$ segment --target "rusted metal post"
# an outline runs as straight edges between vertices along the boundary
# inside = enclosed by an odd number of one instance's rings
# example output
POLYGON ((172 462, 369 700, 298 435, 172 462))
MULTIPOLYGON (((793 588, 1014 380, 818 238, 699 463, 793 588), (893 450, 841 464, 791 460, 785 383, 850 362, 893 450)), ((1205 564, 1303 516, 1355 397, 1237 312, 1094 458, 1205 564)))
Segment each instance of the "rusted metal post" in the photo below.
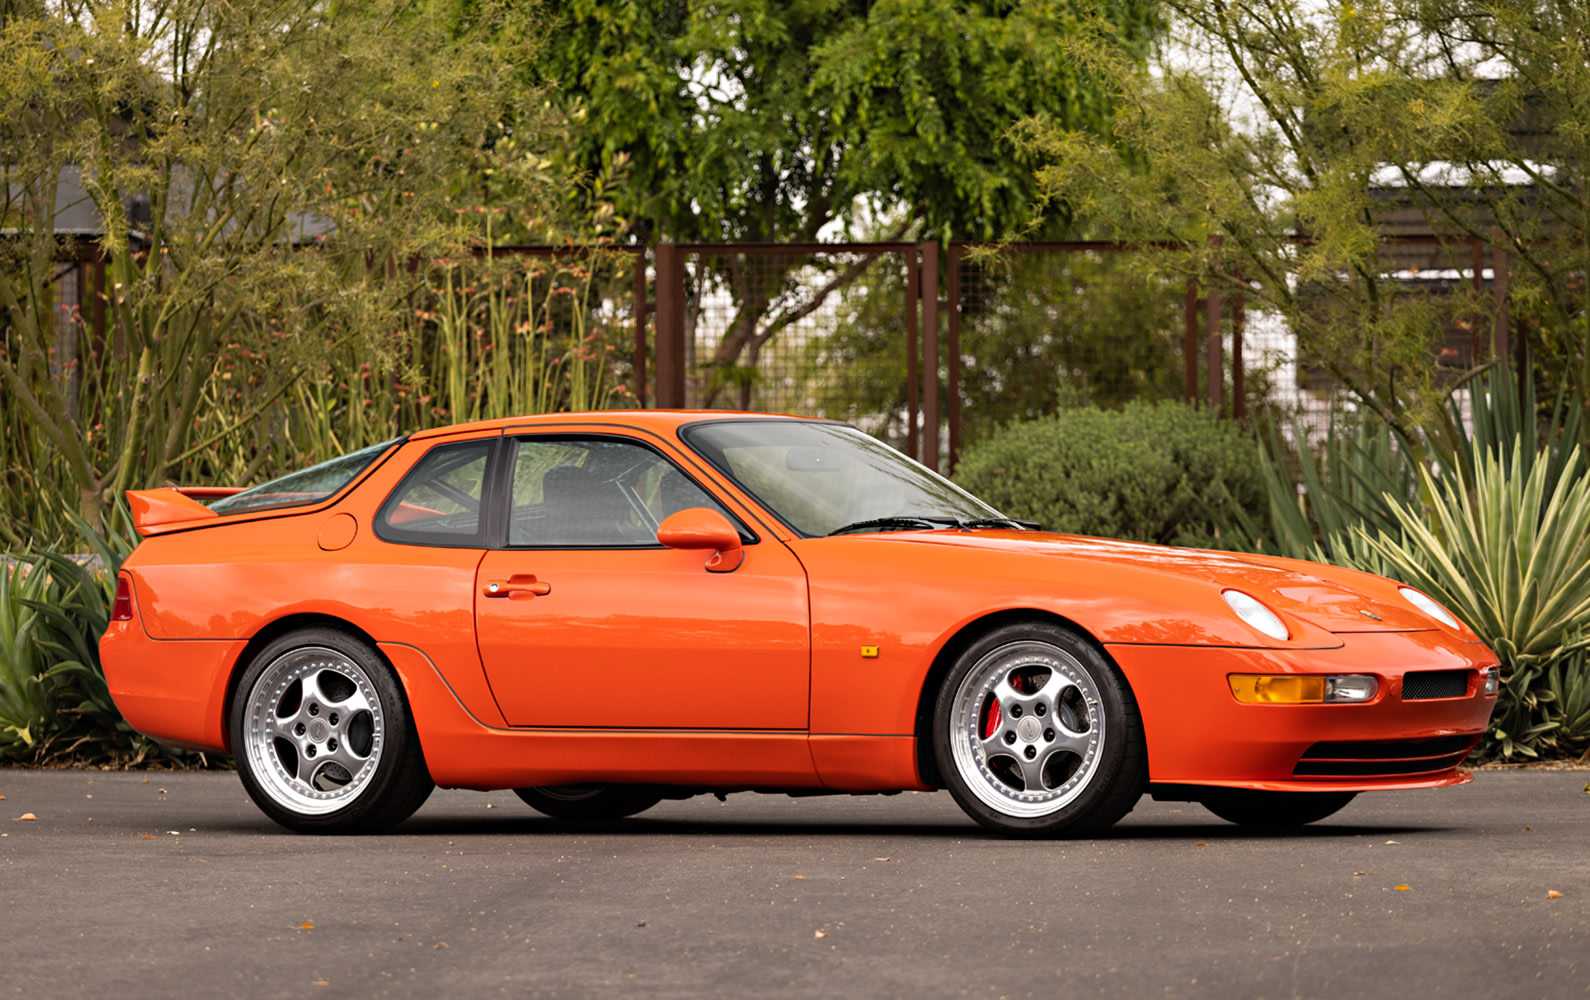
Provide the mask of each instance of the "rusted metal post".
POLYGON ((1196 404, 1198 393, 1198 318, 1199 300, 1197 294, 1197 283, 1195 278, 1189 277, 1186 282, 1184 315, 1185 325, 1184 336, 1185 392, 1186 402, 1190 405, 1196 404))
POLYGON ((647 299, 646 253, 643 247, 633 258, 634 277, 633 286, 634 348, 633 367, 637 404, 641 409, 647 406, 648 390, 647 383, 648 367, 646 325, 650 304, 647 299))
POLYGON ((961 371, 960 336, 960 268, 962 248, 959 244, 950 244, 947 255, 947 296, 942 305, 947 317, 947 373, 948 449, 947 472, 953 474, 957 465, 961 441, 961 398, 960 393, 961 371))
MULTIPOLYGON (((1210 408, 1217 415, 1222 414, 1224 401, 1224 388, 1222 330, 1222 321, 1223 304, 1220 290, 1215 278, 1219 271, 1218 257, 1212 262, 1211 279, 1205 297, 1205 318, 1207 397, 1210 408)), ((1208 237, 1211 249, 1218 255, 1222 238, 1217 234, 1208 237)))
POLYGON ((939 317, 939 247, 936 241, 922 244, 921 292, 924 390, 923 451, 920 461, 929 469, 937 472, 939 453, 939 351, 938 347, 939 317))
POLYGON ((905 309, 906 337, 907 455, 920 461, 922 457, 920 434, 921 402, 921 371, 918 338, 918 303, 921 288, 918 255, 914 248, 905 254, 907 273, 907 285, 905 309))
POLYGON ((675 243, 660 243, 654 249, 655 288, 656 401, 659 408, 683 408, 687 405, 686 398, 684 264, 683 255, 675 243))

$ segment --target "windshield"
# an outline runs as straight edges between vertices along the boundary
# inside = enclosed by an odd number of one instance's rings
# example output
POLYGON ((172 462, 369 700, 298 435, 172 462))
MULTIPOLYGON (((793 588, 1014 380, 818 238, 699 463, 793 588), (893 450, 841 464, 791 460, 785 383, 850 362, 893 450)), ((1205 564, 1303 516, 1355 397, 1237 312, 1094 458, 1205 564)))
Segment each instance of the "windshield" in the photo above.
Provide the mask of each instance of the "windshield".
POLYGON ((854 428, 835 423, 748 419, 697 423, 682 430, 683 440, 796 531, 808 536, 822 536, 882 519, 901 519, 875 528, 928 528, 939 526, 928 522, 909 523, 913 517, 940 517, 946 524, 1002 518, 994 509, 895 450, 854 428))
POLYGON ((218 514, 229 514, 268 508, 298 506, 316 503, 335 494, 371 465, 393 445, 400 442, 400 438, 377 444, 290 474, 210 504, 210 509, 218 514))

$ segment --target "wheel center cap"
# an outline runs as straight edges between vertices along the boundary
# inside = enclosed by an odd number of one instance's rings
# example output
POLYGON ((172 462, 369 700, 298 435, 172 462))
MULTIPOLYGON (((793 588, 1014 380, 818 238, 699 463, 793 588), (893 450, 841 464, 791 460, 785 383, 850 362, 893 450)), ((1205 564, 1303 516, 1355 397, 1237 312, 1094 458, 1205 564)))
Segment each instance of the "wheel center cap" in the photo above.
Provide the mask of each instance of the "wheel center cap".
POLYGON ((1027 716, 1019 721, 1016 727, 1016 732, 1020 739, 1027 743, 1034 743, 1039 739, 1042 729, 1038 719, 1032 716, 1027 716))
POLYGON ((326 722, 317 719, 310 723, 308 730, 310 738, 315 742, 324 742, 330 734, 330 729, 326 722))

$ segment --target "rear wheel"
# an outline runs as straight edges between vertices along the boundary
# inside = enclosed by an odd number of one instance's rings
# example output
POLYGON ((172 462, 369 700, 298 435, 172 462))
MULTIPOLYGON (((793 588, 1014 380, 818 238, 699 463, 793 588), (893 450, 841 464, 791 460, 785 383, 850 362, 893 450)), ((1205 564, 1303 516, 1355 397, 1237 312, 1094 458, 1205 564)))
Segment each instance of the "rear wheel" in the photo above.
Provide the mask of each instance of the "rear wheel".
POLYGON ((985 635, 964 652, 944 680, 936 703, 933 724, 934 748, 939 768, 953 797, 974 820, 991 829, 1017 836, 1078 835, 1106 828, 1126 814, 1138 800, 1146 781, 1146 756, 1137 707, 1128 687, 1108 658, 1081 634, 1052 623, 1026 623, 1004 626, 985 635))
POLYGON ((1323 819, 1339 811, 1355 798, 1356 792, 1296 792, 1229 789, 1215 792, 1200 803, 1216 816, 1233 823, 1258 828, 1283 828, 1300 826, 1323 819))
POLYGON ((403 692, 391 668, 371 645, 336 629, 318 628, 296 631, 273 641, 256 655, 240 679, 231 714, 233 752, 244 787, 261 810, 281 825, 299 832, 351 833, 381 831, 409 817, 425 800, 433 788, 403 692))
POLYGON ((661 796, 633 786, 591 784, 577 784, 564 786, 544 786, 515 789, 515 794, 524 802, 545 815, 564 820, 588 822, 611 821, 637 814, 661 802, 661 796))

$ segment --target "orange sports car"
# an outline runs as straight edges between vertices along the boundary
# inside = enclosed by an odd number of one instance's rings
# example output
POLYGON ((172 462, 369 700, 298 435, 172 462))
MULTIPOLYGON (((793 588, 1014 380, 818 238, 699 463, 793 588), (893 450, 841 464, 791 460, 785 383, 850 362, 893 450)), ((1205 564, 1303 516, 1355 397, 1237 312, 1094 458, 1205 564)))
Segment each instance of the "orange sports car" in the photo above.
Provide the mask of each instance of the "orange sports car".
POLYGON ((1499 662, 1471 631, 1426 595, 1382 578, 1320 564, 1053 534, 1009 518, 862 432, 831 421, 747 414, 632 411, 505 419, 414 433, 249 489, 163 489, 130 493, 141 543, 124 564, 102 658, 112 694, 131 726, 165 744, 234 755, 245 789, 268 816, 294 831, 378 831, 411 816, 434 786, 512 790, 551 817, 600 821, 634 814, 665 798, 751 789, 807 794, 946 789, 977 823, 1018 836, 1089 833, 1115 823, 1142 795, 1198 802, 1235 823, 1284 826, 1325 818, 1364 790, 1433 787, 1470 780, 1458 766, 1483 733, 1495 702, 1499 662))

